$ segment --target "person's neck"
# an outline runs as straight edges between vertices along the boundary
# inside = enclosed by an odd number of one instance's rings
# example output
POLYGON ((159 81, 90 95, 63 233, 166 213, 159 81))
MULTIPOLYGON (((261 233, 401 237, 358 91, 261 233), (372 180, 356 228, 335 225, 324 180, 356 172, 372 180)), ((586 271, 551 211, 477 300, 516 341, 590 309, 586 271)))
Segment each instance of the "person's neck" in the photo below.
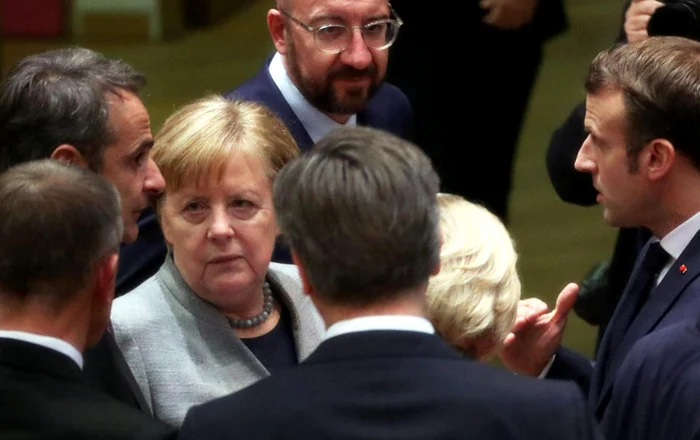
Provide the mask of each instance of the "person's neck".
POLYGON ((0 310, 0 330, 15 331, 23 332, 60 339, 75 347, 81 353, 85 350, 87 343, 89 323, 84 314, 80 313, 80 309, 73 307, 66 307, 61 310, 55 310, 45 305, 37 304, 37 302, 17 304, 17 301, 7 300, 6 296, 0 295, 3 306, 0 310))
POLYGON ((228 318, 235 319, 248 319, 256 316, 261 313, 264 303, 263 285, 266 281, 262 281, 253 285, 246 289, 236 292, 237 302, 235 303, 217 305, 221 313, 228 318))
POLYGON ((338 304, 327 304, 313 297, 313 301, 324 320, 327 328, 338 322, 355 318, 375 316, 386 316, 395 315, 425 317, 425 290, 427 285, 417 289, 413 289, 395 296, 388 300, 361 306, 338 304))
POLYGON ((659 199, 658 208, 656 211, 656 215, 651 218, 647 227, 657 238, 662 239, 669 233, 700 211, 700 172, 694 169, 690 172, 687 172, 682 175, 677 176, 672 180, 665 183, 665 187, 662 188, 663 194, 659 199))

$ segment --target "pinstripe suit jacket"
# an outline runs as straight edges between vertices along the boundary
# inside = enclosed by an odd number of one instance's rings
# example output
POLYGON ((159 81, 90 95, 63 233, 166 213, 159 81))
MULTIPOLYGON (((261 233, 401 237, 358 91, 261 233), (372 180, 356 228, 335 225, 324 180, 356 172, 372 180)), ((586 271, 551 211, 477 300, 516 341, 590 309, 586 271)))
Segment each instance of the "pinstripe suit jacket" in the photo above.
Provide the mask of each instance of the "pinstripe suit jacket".
MULTIPOLYGON (((172 260, 169 256, 159 272, 130 293, 115 300, 112 312, 112 321, 117 342, 127 361, 155 417, 175 426, 180 425, 190 407, 239 390, 269 375, 267 370, 237 337, 225 318, 215 307, 196 296, 184 281, 172 260)), ((310 300, 302 293, 296 266, 271 263, 267 277, 274 291, 290 312, 298 357, 300 361, 306 358, 320 342, 325 330, 323 322, 310 300)))

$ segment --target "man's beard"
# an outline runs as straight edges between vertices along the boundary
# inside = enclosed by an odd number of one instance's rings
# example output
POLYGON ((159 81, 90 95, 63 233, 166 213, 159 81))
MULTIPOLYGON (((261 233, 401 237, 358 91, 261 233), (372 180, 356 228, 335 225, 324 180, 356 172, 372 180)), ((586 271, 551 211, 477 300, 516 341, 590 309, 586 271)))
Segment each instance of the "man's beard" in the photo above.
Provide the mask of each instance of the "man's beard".
POLYGON ((318 109, 327 114, 335 114, 350 115, 363 111, 368 101, 376 92, 382 82, 377 76, 377 68, 375 64, 371 64, 364 69, 359 70, 348 66, 337 66, 330 71, 323 82, 303 78, 299 66, 298 59, 294 45, 289 44, 287 56, 287 64, 290 69, 290 76, 306 100, 318 109), (333 86, 334 79, 343 79, 369 78, 371 81, 368 87, 364 85, 345 88, 345 96, 341 97, 333 86))

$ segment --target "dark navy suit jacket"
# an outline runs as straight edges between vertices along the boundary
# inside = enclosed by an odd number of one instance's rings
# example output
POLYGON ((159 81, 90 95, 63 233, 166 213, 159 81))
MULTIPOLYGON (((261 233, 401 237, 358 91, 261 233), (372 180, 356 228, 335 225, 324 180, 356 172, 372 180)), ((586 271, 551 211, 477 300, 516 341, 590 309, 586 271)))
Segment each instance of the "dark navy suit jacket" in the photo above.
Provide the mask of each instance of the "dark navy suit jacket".
MULTIPOLYGON (((635 343, 646 336, 666 327, 689 320, 695 320, 700 314, 700 249, 700 233, 697 233, 672 266, 659 285, 651 293, 650 297, 626 332, 620 326, 621 311, 630 292, 628 285, 611 319, 602 342, 594 365, 584 357, 566 349, 560 349, 547 377, 559 379, 574 379, 584 391, 588 392, 589 407, 599 421, 606 417, 606 410, 612 398, 616 398, 614 385, 624 372, 620 369, 635 343), (612 342, 615 334, 624 334, 616 342, 612 342)), ((640 266, 639 260, 634 267, 631 279, 635 278, 640 266)), ((653 384, 641 384, 637 386, 648 386, 653 384)))
POLYGON ((655 440, 662 439, 685 440, 700 440, 700 321, 686 321, 649 334, 636 343, 620 367, 614 385, 615 390, 602 422, 607 438, 621 440, 655 440))
POLYGON ((244 438, 277 439, 391 439, 404 440, 495 439, 572 440, 597 438, 595 426, 585 407, 585 399, 573 384, 520 377, 499 369, 462 358, 437 336, 415 332, 393 331, 367 331, 337 336, 326 340, 300 365, 278 373, 236 393, 193 408, 189 411, 181 430, 181 440, 207 439, 216 440, 244 438))
POLYGON ((174 440, 177 434, 175 430, 128 406, 124 405, 84 383, 79 367, 65 355, 42 346, 0 337, 0 439, 43 439, 66 440, 100 439, 105 440, 150 440, 163 439, 174 440))

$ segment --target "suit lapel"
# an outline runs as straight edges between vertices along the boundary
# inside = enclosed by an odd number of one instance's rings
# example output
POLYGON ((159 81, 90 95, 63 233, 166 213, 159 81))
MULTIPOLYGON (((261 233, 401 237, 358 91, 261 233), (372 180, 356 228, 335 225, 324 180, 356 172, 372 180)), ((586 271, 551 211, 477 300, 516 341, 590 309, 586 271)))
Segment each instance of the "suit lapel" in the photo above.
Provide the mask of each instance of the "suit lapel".
POLYGON ((305 360, 318 346, 325 332, 325 324, 308 296, 304 295, 300 285, 298 279, 288 275, 278 268, 283 266, 271 263, 268 273, 268 278, 275 292, 279 292, 291 316, 299 362, 305 360))
MULTIPOLYGON (((616 345, 624 336, 619 334, 625 330, 619 328, 624 317, 633 301, 632 295, 634 290, 634 283, 628 282, 617 306, 610 320, 602 340, 595 363, 589 394, 589 403, 594 403, 593 409, 597 407, 609 366, 611 359, 614 358, 616 345)), ((629 280, 638 280, 643 255, 639 254, 629 280)))
MULTIPOLYGON (((111 328, 103 333, 103 339, 109 353, 113 360, 119 375, 123 379, 134 398, 139 409, 147 414, 152 415, 152 412, 144 397, 142 392, 134 376, 117 344, 111 329, 111 328)), ((118 378, 113 379, 118 380, 118 378)))
POLYGON ((313 141, 301 122, 287 102, 279 89, 273 80, 269 73, 269 60, 258 74, 255 80, 263 84, 262 90, 269 91, 263 103, 279 117, 283 120, 285 124, 296 141, 298 146, 301 151, 307 151, 312 147, 313 141))
MULTIPOLYGON (((698 231, 680 256, 673 264, 659 285, 652 291, 649 299, 629 328, 619 346, 607 348, 607 372, 603 377, 601 391, 596 401, 596 414, 603 412, 615 377, 615 373, 631 348, 639 339, 651 332, 673 307, 687 287, 700 273, 700 233, 698 231), (680 270, 682 265, 685 271, 680 270)), ((600 373, 605 370, 599 370, 597 365, 595 370, 600 373)), ((617 309, 613 318, 619 314, 617 309)))

